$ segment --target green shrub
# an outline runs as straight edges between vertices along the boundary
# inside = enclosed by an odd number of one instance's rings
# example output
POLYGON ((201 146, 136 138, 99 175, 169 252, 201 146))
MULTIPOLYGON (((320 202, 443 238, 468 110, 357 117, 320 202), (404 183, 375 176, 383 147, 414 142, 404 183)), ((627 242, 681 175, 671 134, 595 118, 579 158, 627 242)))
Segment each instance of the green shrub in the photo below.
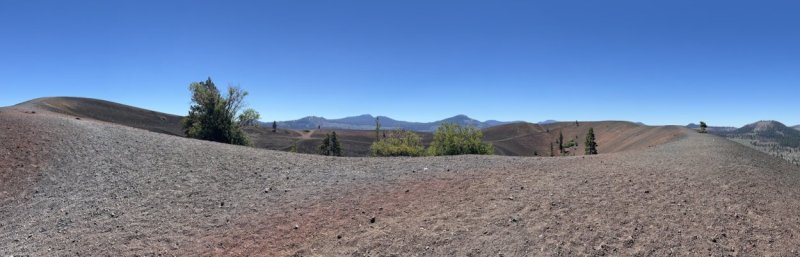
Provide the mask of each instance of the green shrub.
POLYGON ((260 120, 260 114, 256 111, 253 109, 248 108, 243 111, 242 112, 238 117, 237 123, 240 127, 251 126, 257 127, 259 126, 258 121, 259 118, 260 120))
POLYGON ((432 142, 428 150, 428 154, 437 156, 444 155, 477 154, 489 155, 494 153, 493 145, 482 141, 483 137, 482 131, 472 127, 462 127, 456 124, 444 123, 439 126, 436 131, 432 142))
POLYGON ((195 82, 190 85, 190 90, 192 94, 191 100, 192 102, 188 116, 181 121, 187 137, 232 144, 245 145, 251 145, 249 140, 241 127, 244 126, 254 124, 259 115, 257 112, 251 109, 247 109, 238 116, 240 110, 244 105, 244 98, 248 93, 240 88, 234 87, 229 87, 227 96, 223 97, 210 78, 204 82, 195 82))
POLYGON ((574 139, 571 139, 571 140, 564 144, 563 147, 564 149, 572 147, 577 146, 577 144, 574 139))
POLYGON ((388 134, 386 138, 375 142, 371 145, 370 149, 372 156, 421 156, 425 155, 425 149, 420 136, 413 132, 400 130, 396 130, 388 134))

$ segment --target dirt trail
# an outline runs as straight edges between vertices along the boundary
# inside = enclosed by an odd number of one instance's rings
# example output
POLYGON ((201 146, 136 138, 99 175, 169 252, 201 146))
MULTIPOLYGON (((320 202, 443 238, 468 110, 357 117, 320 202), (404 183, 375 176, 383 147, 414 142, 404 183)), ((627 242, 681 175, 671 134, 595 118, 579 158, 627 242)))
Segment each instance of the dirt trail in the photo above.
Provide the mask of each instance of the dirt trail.
POLYGON ((306 130, 309 132, 307 132, 304 130, 298 130, 297 132, 301 134, 301 139, 311 139, 312 137, 312 136, 316 130, 306 130))
MULTIPOLYGON (((181 138, 100 122, 53 114, 30 115, 8 108, 0 110, 2 136, 36 134, 30 141, 45 154, 38 169, 22 168, 23 174, 42 174, 20 189, 23 195, 0 205, 0 255, 62 256, 67 255, 293 256, 631 256, 698 255, 797 256, 800 243, 800 170, 792 165, 715 136, 688 133, 676 141, 639 150, 589 156, 548 158, 542 157, 464 156, 409 158, 339 158, 271 151, 181 138)), ((15 152, 15 146, 3 143, 0 152, 15 152)))

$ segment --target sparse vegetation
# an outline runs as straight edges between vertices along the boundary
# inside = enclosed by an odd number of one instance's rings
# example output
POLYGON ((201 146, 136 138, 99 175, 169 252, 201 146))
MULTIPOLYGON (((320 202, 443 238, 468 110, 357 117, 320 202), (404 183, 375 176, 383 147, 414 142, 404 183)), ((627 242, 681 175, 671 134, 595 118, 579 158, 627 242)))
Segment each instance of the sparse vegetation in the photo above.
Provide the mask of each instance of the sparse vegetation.
POLYGON ((390 135, 382 140, 374 142, 370 148, 371 154, 374 156, 422 156, 426 154, 425 149, 420 136, 413 132, 400 130, 396 130, 388 134, 390 135))
POLYGON ((597 148, 597 144, 595 140, 595 135, 593 129, 594 128, 589 128, 589 129, 586 136, 585 143, 585 154, 588 155, 593 155, 598 154, 597 148))
POLYGON ((182 120, 183 129, 188 137, 231 144, 246 145, 250 145, 250 142, 241 127, 254 123, 260 116, 255 110, 251 109, 244 110, 237 118, 237 115, 244 105, 244 99, 248 93, 237 87, 229 87, 227 95, 223 97, 211 79, 209 77, 206 81, 192 83, 189 88, 192 94, 191 99, 192 103, 187 117, 182 120))
POLYGON ((494 149, 491 144, 483 142, 483 134, 481 130, 471 127, 462 127, 456 124, 448 123, 444 123, 438 127, 434 134, 433 140, 428 150, 428 154, 437 156, 444 155, 478 154, 489 155, 494 153, 494 149))
POLYGON ((783 145, 777 142, 765 140, 766 141, 761 141, 757 139, 754 142, 754 139, 743 136, 735 137, 737 136, 727 136, 728 139, 754 149, 778 158, 781 158, 793 164, 800 166, 800 147, 794 147, 783 145))

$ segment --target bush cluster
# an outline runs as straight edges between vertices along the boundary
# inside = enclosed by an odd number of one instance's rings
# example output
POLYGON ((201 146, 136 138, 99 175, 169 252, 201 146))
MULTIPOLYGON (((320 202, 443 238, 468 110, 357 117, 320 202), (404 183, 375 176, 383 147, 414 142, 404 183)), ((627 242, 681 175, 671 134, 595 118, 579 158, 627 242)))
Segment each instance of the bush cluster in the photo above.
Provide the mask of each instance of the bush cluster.
POLYGON ((413 132, 400 130, 396 130, 389 133, 384 139, 374 142, 370 148, 371 154, 375 156, 422 156, 426 154, 425 149, 420 136, 413 132))
POLYGON ((483 134, 481 130, 471 127, 463 127, 456 124, 444 123, 439 126, 434 134, 433 140, 426 151, 420 137, 416 133, 398 130, 381 140, 374 142, 371 147, 371 152, 373 156, 423 156, 427 155, 431 156, 473 154, 490 155, 494 153, 494 149, 491 144, 483 142, 483 134))
POLYGON ((481 130, 473 127, 462 127, 456 124, 446 123, 438 127, 434 135, 433 140, 428 150, 428 154, 433 156, 450 155, 475 154, 484 155, 490 155, 494 153, 494 149, 491 144, 483 142, 483 134, 481 130))

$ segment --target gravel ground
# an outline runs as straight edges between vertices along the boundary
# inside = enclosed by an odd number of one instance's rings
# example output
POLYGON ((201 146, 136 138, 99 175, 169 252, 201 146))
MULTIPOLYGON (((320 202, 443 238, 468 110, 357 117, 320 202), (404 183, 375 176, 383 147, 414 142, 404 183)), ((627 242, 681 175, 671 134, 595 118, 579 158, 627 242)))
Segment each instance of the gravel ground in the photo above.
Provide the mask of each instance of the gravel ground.
POLYGON ((675 255, 746 256, 800 256, 800 168, 716 136, 691 133, 676 141, 636 151, 587 156, 549 158, 538 157, 465 156, 412 158, 338 158, 255 149, 181 138, 101 122, 21 108, 0 108, 0 173, 4 181, 0 203, 0 255, 63 256, 212 256, 561 256, 594 255, 653 256, 675 255))

